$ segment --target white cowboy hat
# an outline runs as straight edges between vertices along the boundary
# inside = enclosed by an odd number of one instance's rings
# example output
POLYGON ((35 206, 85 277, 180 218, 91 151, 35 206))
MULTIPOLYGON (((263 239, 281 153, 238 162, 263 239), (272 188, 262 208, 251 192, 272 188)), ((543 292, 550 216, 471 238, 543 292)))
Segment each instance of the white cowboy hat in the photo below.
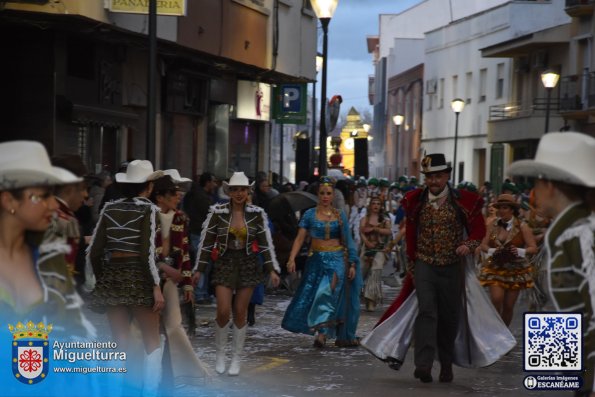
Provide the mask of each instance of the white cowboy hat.
POLYGON ((76 176, 65 169, 58 167, 52 166, 47 152, 45 148, 41 143, 34 141, 28 141, 20 140, 0 143, 0 190, 9 190, 27 187, 38 186, 47 186, 69 184, 83 181, 83 179, 76 176))
POLYGON ((177 169, 168 169, 163 171, 164 175, 169 175, 175 183, 187 183, 192 182, 192 179, 188 178, 182 177, 177 169))
POLYGON ((534 160, 521 160, 513 163, 509 169, 509 174, 532 177, 588 187, 595 187, 595 138, 585 134, 576 132, 552 132, 544 135, 540 140, 534 160))
POLYGON ((228 193, 229 187, 235 186, 253 188, 254 184, 254 182, 250 183, 248 177, 243 173, 245 172, 234 172, 232 176, 229 181, 230 182, 223 182, 224 192, 228 193))
POLYGON ((151 162, 147 160, 132 160, 128 165, 125 173, 117 173, 115 176, 116 182, 121 183, 142 183, 154 180, 164 175, 163 171, 160 170, 156 171, 153 170, 153 166, 151 162))

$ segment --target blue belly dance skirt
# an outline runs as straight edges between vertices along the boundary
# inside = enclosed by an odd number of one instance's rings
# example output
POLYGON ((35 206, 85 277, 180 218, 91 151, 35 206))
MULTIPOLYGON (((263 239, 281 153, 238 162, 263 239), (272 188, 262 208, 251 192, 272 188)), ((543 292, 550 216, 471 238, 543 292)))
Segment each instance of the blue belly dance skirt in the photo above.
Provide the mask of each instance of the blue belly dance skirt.
POLYGON ((356 270, 356 276, 353 281, 347 279, 343 250, 337 251, 316 251, 307 259, 305 271, 300 284, 286 312, 281 326, 288 331, 313 335, 317 331, 324 334, 328 337, 351 341, 356 339, 356 330, 359 318, 360 304, 359 296, 362 285, 361 271, 357 265, 356 270))

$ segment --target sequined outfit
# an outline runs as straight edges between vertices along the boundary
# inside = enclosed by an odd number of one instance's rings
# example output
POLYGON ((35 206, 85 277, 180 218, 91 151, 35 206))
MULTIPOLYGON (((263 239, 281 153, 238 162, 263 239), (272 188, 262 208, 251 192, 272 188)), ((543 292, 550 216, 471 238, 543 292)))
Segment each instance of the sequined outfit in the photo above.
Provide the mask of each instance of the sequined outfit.
POLYGON ((341 222, 336 220, 327 222, 316 219, 316 209, 312 208, 305 212, 298 226, 307 230, 311 237, 317 239, 341 239, 345 246, 328 247, 324 250, 312 251, 307 259, 305 271, 300 284, 285 314, 282 324, 283 328, 292 332, 308 334, 313 334, 318 331, 338 341, 356 341, 356 331, 359 318, 360 305, 359 294, 363 284, 359 259, 348 226, 347 218, 344 213, 340 212, 341 222), (356 275, 352 281, 347 279, 347 267, 345 258, 347 250, 348 264, 355 263, 356 275))

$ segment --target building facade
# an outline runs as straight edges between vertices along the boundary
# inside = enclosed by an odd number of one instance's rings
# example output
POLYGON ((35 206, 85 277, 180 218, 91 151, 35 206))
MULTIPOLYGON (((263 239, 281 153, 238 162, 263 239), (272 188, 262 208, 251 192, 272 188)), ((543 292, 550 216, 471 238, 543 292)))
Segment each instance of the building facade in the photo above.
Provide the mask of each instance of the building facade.
POLYGON ((520 38, 532 32, 567 23, 568 18, 563 11, 562 0, 544 1, 512 1, 456 21, 426 33, 424 70, 426 85, 436 87, 426 91, 423 119, 422 149, 427 152, 445 152, 448 160, 453 161, 456 143, 457 160, 455 165, 457 182, 465 180, 480 184, 487 180, 498 184, 504 179, 506 165, 511 161, 510 148, 505 145, 491 146, 488 140, 488 122, 491 108, 496 105, 503 105, 509 102, 512 95, 512 77, 514 73, 514 65, 510 58, 500 57, 483 58, 480 50, 498 43, 520 38), (457 118, 450 105, 454 98, 461 98, 465 103, 465 108, 459 115, 458 127, 456 123, 457 118), (455 137, 458 128, 458 138, 455 137))
POLYGON ((156 131, 154 136, 147 136, 148 41, 148 15, 112 12, 102 0, 35 1, 3 2, 0 11, 0 48, 6 56, 0 67, 3 90, 0 96, 5 114, 1 139, 35 139, 45 144, 51 154, 80 153, 92 171, 115 170, 122 161, 133 158, 147 158, 147 140, 155 144, 155 165, 160 168, 178 168, 184 176, 210 171, 225 179, 233 170, 242 170, 252 177, 260 170, 269 172, 271 143, 271 84, 312 81, 315 77, 316 19, 307 2, 300 0, 227 0, 217 1, 199 0, 185 1, 184 16, 158 16, 157 95, 156 131))

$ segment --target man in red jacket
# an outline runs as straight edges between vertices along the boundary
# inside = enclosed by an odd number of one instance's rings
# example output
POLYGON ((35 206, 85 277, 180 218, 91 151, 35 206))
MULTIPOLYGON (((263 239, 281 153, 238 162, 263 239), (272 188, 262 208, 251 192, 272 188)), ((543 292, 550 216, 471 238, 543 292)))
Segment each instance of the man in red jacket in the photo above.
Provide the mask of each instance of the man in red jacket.
POLYGON ((484 202, 479 195, 468 191, 456 190, 449 185, 451 167, 447 165, 443 154, 429 154, 422 161, 422 172, 425 176, 425 187, 408 192, 403 199, 402 204, 406 213, 406 240, 409 269, 413 272, 419 307, 419 311, 414 328, 414 360, 416 368, 413 376, 425 383, 432 382, 431 368, 437 352, 441 367, 439 378, 440 382, 451 382, 453 378, 452 368, 454 344, 457 333, 460 312, 463 308, 462 292, 464 285, 464 256, 472 254, 480 243, 485 233, 485 224, 481 211, 484 202))

